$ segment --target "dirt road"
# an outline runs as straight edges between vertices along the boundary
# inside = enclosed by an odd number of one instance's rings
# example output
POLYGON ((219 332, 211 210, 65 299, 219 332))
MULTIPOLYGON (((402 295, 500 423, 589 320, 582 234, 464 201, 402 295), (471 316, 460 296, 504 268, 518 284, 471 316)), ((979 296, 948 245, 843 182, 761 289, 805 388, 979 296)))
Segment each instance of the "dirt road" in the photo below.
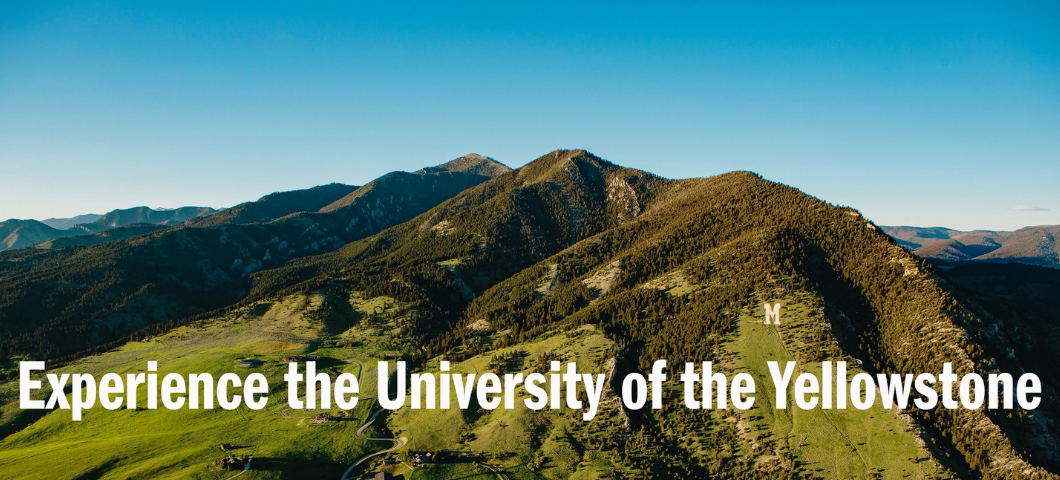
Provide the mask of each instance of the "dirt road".
POLYGON ((340 480, 349 480, 353 477, 350 476, 357 467, 364 462, 374 457, 395 451, 405 445, 407 438, 403 437, 395 439, 389 438, 383 438, 365 437, 362 432, 371 425, 379 414, 385 410, 380 409, 370 416, 366 423, 359 427, 355 435, 363 440, 374 441, 395 442, 393 447, 362 456, 355 461, 342 476, 340 480))

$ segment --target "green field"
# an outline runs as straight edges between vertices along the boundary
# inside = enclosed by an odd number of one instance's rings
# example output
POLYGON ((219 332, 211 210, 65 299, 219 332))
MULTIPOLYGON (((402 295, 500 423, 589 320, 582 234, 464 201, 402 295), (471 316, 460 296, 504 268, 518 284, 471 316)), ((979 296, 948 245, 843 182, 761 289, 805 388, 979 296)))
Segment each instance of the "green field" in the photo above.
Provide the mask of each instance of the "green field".
POLYGON ((457 463, 455 464, 440 464, 418 469, 408 477, 411 480, 433 480, 466 479, 494 480, 498 477, 489 470, 483 467, 474 464, 466 463, 457 463))
MULTIPOLYGON (((794 378, 807 370, 821 378, 820 364, 798 356, 797 352, 805 347, 799 340, 800 335, 810 328, 811 322, 822 322, 820 317, 813 317, 805 304, 788 301, 783 303, 782 325, 764 325, 762 312, 740 318, 737 335, 728 347, 734 361, 731 365, 733 371, 749 372, 755 377, 759 394, 753 408, 739 416, 747 437, 752 444, 770 442, 774 449, 790 451, 810 475, 832 478, 870 478, 877 473, 884 478, 917 478, 936 473, 937 469, 928 451, 918 445, 912 427, 896 411, 883 409, 878 400, 871 408, 862 411, 849 406, 844 410, 825 410, 820 407, 804 411, 794 403, 794 378), (778 361, 782 372, 786 361, 798 361, 788 389, 786 410, 774 409, 776 391, 767 366, 767 361, 778 361)), ((837 358, 832 360, 848 360, 848 379, 861 371, 852 359, 837 358)), ((769 460, 766 454, 761 461, 769 460)))
MULTIPOLYGON (((258 358, 266 363, 260 368, 247 369, 265 374, 270 384, 269 404, 258 412, 243 406, 235 410, 143 410, 146 388, 140 387, 141 409, 106 411, 98 406, 85 412, 82 422, 73 423, 67 410, 53 411, 28 427, 0 441, 0 470, 5 478, 189 478, 206 479, 227 478, 230 473, 209 471, 209 464, 224 455, 218 447, 223 443, 233 444, 235 456, 253 455, 252 468, 242 479, 293 478, 339 478, 355 458, 378 447, 353 435, 366 418, 374 402, 362 402, 353 411, 333 414, 346 415, 340 421, 314 426, 310 420, 321 411, 289 411, 282 375, 286 370, 285 356, 313 350, 323 333, 319 326, 302 317, 320 298, 292 297, 285 301, 262 305, 200 326, 179 328, 165 335, 143 342, 134 342, 106 354, 90 357, 57 370, 97 374, 97 378, 106 372, 133 373, 145 370, 147 360, 158 360, 160 373, 208 372, 217 377, 226 372, 251 373, 236 367, 242 357, 258 358)), ((361 367, 351 357, 367 362, 371 358, 357 357, 365 352, 350 348, 318 348, 313 352, 333 375, 346 371, 360 375, 361 367)), ((17 417, 17 386, 12 382, 4 387, 4 420, 17 417)), ((374 369, 369 369, 362 394, 374 395, 374 369)), ((369 429, 366 435, 380 434, 369 429)))

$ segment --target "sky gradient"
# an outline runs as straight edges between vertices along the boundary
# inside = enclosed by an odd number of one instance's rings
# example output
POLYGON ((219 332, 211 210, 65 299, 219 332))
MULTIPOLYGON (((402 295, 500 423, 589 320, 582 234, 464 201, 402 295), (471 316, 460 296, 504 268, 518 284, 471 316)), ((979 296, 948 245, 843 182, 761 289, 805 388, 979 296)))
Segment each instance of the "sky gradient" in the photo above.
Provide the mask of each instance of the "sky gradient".
POLYGON ((1060 2, 961 2, 926 4, 889 2, 873 8, 842 2, 794 6, 774 2, 727 6, 546 2, 312 4, 181 2, 78 3, 2 2, 0 6, 0 219, 62 217, 128 207, 229 206, 270 193, 334 182, 361 184, 391 170, 413 170, 475 151, 516 167, 558 148, 583 148, 619 164, 678 179, 748 169, 828 201, 857 208, 878 224, 997 229, 1060 223, 1060 2))

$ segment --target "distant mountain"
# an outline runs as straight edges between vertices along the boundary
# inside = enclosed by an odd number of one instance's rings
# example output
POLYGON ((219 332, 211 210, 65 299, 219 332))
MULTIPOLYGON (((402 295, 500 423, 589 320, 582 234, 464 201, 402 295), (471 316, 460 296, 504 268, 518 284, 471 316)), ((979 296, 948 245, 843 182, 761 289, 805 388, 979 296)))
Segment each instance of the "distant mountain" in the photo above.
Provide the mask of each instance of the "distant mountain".
POLYGON ((904 226, 893 227, 883 226, 883 230, 901 244, 920 256, 939 263, 954 264, 969 262, 987 262, 1002 263, 1011 262, 1054 267, 1060 266, 1060 226, 1034 226, 1012 231, 960 231, 939 227, 924 228, 904 226))
POLYGON ((213 208, 205 207, 183 207, 172 209, 155 209, 142 206, 126 209, 120 209, 109 212, 94 222, 80 226, 93 233, 112 228, 139 223, 144 223, 160 225, 172 225, 216 212, 213 208))
POLYGON ((910 250, 914 250, 928 244, 943 240, 951 239, 955 234, 963 233, 952 229, 941 227, 930 227, 926 228, 922 227, 900 226, 881 226, 880 228, 886 233, 892 237, 901 245, 910 250))
POLYGON ((243 203, 208 216, 196 221, 196 226, 206 226, 224 224, 240 224, 261 223, 275 220, 288 215, 304 212, 315 212, 323 208, 357 189, 359 187, 336 183, 306 189, 273 193, 262 197, 256 201, 243 203))
POLYGON ((143 223, 134 223, 132 224, 112 228, 93 234, 81 234, 73 236, 60 237, 33 245, 37 249, 44 249, 59 248, 71 246, 88 246, 118 240, 125 239, 144 234, 168 228, 170 228, 170 225, 143 223))
MULTIPOLYGON (((68 354, 113 340, 143 328, 216 308, 238 301, 250 288, 248 276, 258 271, 279 267, 295 259, 324 253, 408 220, 471 187, 491 179, 488 175, 430 168, 417 173, 393 172, 377 179, 358 189, 346 205, 325 211, 295 213, 269 222, 244 224, 192 222, 130 238, 92 245, 84 248, 28 249, 0 254, 0 338, 21 338, 25 346, 49 357, 68 354), (42 296, 55 296, 42 304, 42 296)), ((101 238, 82 238, 89 244, 101 238)))
MULTIPOLYGON (((177 224, 217 211, 208 207, 184 207, 173 209, 152 209, 148 207, 135 207, 127 209, 116 209, 104 215, 87 214, 67 219, 51 219, 44 221, 11 219, 0 223, 0 251, 12 250, 42 244, 42 248, 49 248, 55 245, 51 240, 81 236, 88 236, 116 228, 137 224, 160 226, 168 226, 177 224), (60 226, 72 225, 64 229, 52 226, 45 222, 60 226), (94 218, 91 222, 82 222, 94 218)), ((128 238, 118 234, 101 236, 83 240, 61 243, 65 245, 86 245, 117 238, 128 238)), ((136 231, 142 233, 146 230, 144 226, 123 232, 127 234, 136 231)))
POLYGON ((0 251, 21 248, 64 236, 83 234, 84 232, 79 230, 80 233, 56 229, 36 220, 9 219, 0 223, 0 251))
POLYGON ((344 207, 351 204, 358 198, 382 186, 381 180, 385 180, 385 185, 392 186, 398 183, 404 184, 403 188, 417 188, 407 182, 426 174, 436 174, 445 172, 478 175, 490 178, 496 177, 508 172, 510 168, 490 158, 474 154, 469 154, 437 166, 425 168, 412 173, 402 172, 392 172, 377 180, 357 189, 321 208, 319 212, 330 212, 344 207))
POLYGON ((510 168, 489 157, 472 153, 453 160, 441 165, 424 169, 415 173, 421 173, 431 170, 442 170, 454 172, 459 172, 470 173, 495 177, 499 176, 511 170, 510 168))
POLYGON ((52 218, 40 221, 43 223, 53 228, 60 230, 65 230, 81 224, 91 223, 101 218, 104 215, 96 214, 85 214, 67 218, 52 218))

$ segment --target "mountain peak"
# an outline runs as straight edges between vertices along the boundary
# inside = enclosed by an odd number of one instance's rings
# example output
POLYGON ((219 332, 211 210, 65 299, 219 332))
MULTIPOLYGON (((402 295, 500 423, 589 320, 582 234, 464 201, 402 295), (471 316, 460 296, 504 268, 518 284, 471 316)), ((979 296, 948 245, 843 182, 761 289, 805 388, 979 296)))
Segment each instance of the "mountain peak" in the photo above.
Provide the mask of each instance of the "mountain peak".
POLYGON ((494 178, 512 170, 505 165, 489 157, 480 155, 475 153, 470 153, 432 168, 422 170, 418 173, 429 171, 435 169, 453 172, 461 172, 482 175, 494 178))
POLYGON ((30 219, 10 219, 0 223, 0 251, 16 248, 20 248, 44 241, 54 237, 60 235, 59 231, 39 221, 30 219))
POLYGON ((555 166, 556 164, 573 163, 590 162, 599 166, 618 167, 612 163, 597 156, 585 149, 557 149, 529 163, 532 164, 545 164, 551 166, 555 166))
POLYGON ((530 162, 518 170, 518 176, 527 183, 534 183, 547 180, 551 181, 559 178, 570 177, 575 170, 601 181, 610 172, 622 169, 618 166, 583 149, 557 149, 530 162))

